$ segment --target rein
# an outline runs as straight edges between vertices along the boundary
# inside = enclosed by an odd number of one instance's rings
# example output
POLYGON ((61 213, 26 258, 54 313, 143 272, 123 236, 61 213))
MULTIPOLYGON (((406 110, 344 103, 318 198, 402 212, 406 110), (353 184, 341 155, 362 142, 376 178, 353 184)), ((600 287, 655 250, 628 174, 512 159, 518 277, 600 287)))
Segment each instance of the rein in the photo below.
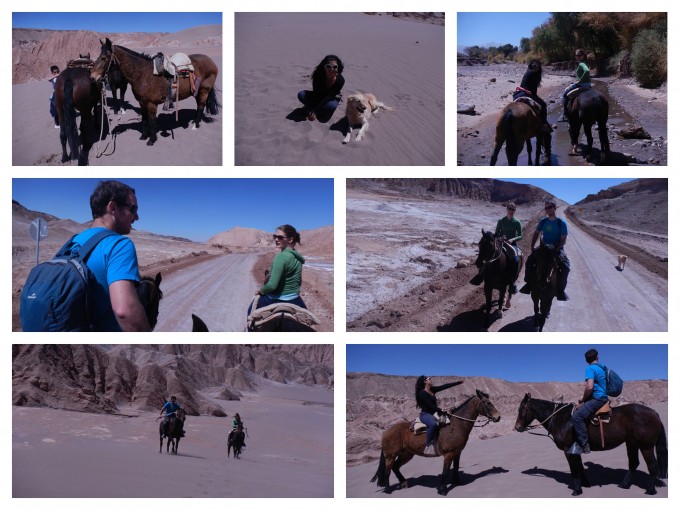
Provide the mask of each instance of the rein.
MULTIPOLYGON (((448 416, 456 418, 462 421, 472 422, 474 424, 473 427, 483 427, 489 424, 492 420, 492 419, 487 416, 483 416, 486 418, 486 422, 480 425, 476 425, 477 419, 471 419, 460 416, 453 414, 448 413, 447 412, 448 416)), ((484 403, 480 398, 480 405, 484 406, 486 411, 486 408, 484 403)))
MULTIPOLYGON (((549 437, 553 442, 555 441, 550 431, 550 428, 552 424, 552 420, 555 415, 562 410, 568 407, 573 404, 565 404, 560 407, 557 406, 560 404, 553 403, 555 410, 547 417, 542 421, 537 424, 533 425, 528 425, 524 428, 529 431, 542 427, 549 419, 550 422, 546 428, 548 434, 540 434, 532 432, 529 432, 529 434, 541 436, 545 437, 549 437)), ((525 405, 525 412, 528 405, 528 401, 525 405)))
MULTIPOLYGON (((115 151, 115 135, 112 134, 111 123, 107 113, 105 109, 107 105, 106 102, 106 94, 105 87, 102 86, 101 91, 102 100, 101 101, 101 125, 99 138, 96 146, 95 155, 97 159, 103 156, 107 156, 112 155, 115 151), (101 152, 99 150, 99 145, 103 135, 104 117, 106 117, 108 127, 111 138, 101 152), (113 152, 106 154, 105 153, 111 143, 112 140, 114 143, 113 152)), ((119 65, 120 64, 113 52, 114 47, 112 44, 112 53, 103 76, 107 76, 111 66, 114 61, 119 65)))
POLYGON ((494 239, 494 254, 493 254, 491 259, 482 261, 483 264, 490 264, 494 262, 500 258, 503 252, 502 246, 502 242, 501 241, 500 246, 496 241, 496 239, 494 239))

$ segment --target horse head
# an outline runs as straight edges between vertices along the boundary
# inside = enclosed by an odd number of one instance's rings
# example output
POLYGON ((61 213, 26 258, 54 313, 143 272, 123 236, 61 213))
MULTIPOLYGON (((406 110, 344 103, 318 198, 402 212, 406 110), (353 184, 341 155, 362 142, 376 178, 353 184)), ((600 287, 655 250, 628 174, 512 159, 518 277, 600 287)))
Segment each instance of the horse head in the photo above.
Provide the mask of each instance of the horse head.
POLYGON ((531 400, 531 396, 530 393, 526 393, 520 405, 516 422, 514 427, 516 431, 520 432, 524 432, 528 426, 535 418, 533 411, 530 407, 529 404, 531 400))
POLYGON ((482 227, 482 237, 479 242, 479 251, 481 258, 485 263, 493 259, 497 256, 499 251, 499 247, 498 243, 499 239, 494 236, 493 232, 489 231, 485 231, 482 227))
POLYGON ((553 245, 547 244, 542 244, 536 252, 536 271, 537 283, 541 289, 545 288, 551 284, 555 275, 557 264, 557 254, 553 245))
POLYGON ((91 79, 98 82, 102 80, 107 73, 114 59, 113 50, 113 45, 109 38, 104 41, 100 40, 101 46, 101 52, 92 69, 90 75, 91 79))
POLYGON ((176 418, 182 421, 184 421, 186 418, 186 411, 182 408, 181 408, 176 411, 176 418))
POLYGON ((147 319, 152 330, 154 329, 157 323, 159 312, 159 303, 163 296, 160 286, 162 279, 161 273, 157 273, 157 275, 153 278, 149 276, 143 276, 137 288, 137 296, 145 311, 147 319))
POLYGON ((491 420, 495 423, 501 420, 501 415, 490 400, 489 398, 489 394, 485 393, 478 389, 477 388, 476 394, 480 401, 480 414, 491 420))

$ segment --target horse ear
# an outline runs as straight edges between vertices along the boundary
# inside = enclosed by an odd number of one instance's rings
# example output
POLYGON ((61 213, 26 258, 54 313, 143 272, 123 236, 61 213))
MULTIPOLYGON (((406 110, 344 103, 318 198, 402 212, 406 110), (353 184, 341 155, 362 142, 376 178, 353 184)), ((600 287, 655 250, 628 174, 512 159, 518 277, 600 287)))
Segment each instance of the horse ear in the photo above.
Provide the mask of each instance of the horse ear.
POLYGON ((162 281, 162 277, 160 272, 156 274, 155 281, 156 286, 160 285, 161 281, 162 281))
POLYGON ((481 229, 481 230, 481 231, 484 236, 485 232, 484 228, 481 229))
POLYGON ((106 39, 106 44, 110 46, 112 45, 112 43, 108 37, 106 39))
POLYGON ((529 399, 530 401, 531 397, 530 393, 526 393, 525 396, 525 398, 524 399, 528 401, 529 399))

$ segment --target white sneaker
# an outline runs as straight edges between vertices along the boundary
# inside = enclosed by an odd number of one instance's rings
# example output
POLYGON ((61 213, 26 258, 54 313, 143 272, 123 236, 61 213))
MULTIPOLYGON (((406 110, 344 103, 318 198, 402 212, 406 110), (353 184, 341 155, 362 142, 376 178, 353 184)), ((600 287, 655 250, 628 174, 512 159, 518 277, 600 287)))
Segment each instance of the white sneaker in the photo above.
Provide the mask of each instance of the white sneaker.
POLYGON ((435 449, 434 444, 432 444, 430 445, 425 447, 423 454, 425 456, 435 456, 437 455, 435 449))

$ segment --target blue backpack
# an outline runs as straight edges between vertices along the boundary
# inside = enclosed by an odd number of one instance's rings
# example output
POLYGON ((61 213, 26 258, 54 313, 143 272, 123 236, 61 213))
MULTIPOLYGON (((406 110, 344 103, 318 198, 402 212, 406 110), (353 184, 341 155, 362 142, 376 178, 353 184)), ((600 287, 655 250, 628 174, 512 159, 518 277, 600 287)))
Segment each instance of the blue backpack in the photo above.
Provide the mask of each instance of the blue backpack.
POLYGON ((53 259, 39 264, 32 269, 22 290, 20 304, 20 318, 23 331, 89 331, 93 330, 89 307, 90 289, 96 283, 96 279, 86 264, 89 255, 101 240, 117 233, 108 229, 104 229, 93 236, 76 251, 72 251, 74 235, 57 253, 53 259))
POLYGON ((596 365, 603 369, 606 375, 606 392, 608 396, 613 397, 618 397, 622 393, 623 385, 623 381, 617 373, 603 365, 596 363, 596 365))

